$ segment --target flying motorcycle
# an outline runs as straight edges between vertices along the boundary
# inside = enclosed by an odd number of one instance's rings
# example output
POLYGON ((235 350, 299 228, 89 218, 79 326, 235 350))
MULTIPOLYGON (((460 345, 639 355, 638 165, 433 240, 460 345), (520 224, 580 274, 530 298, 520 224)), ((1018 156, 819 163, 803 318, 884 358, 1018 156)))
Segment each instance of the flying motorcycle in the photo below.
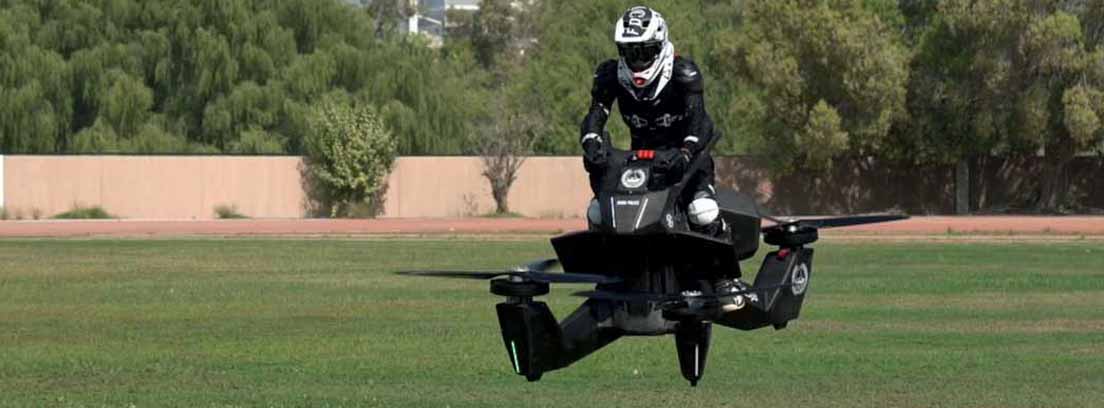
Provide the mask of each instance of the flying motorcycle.
POLYGON ((663 174, 654 164, 655 152, 612 149, 596 198, 601 208, 600 222, 591 222, 588 229, 569 233, 550 239, 557 258, 536 261, 504 272, 437 271, 404 271, 404 275, 490 280, 490 292, 505 299, 495 307, 511 370, 535 382, 545 373, 566 367, 624 336, 673 335, 682 376, 694 387, 702 379, 707 360, 713 324, 740 330, 752 330, 770 326, 778 331, 799 317, 813 274, 814 243, 820 229, 906 219, 903 215, 882 214, 809 219, 780 219, 763 213, 753 198, 727 188, 716 191, 720 215, 729 228, 721 237, 697 232, 691 227, 681 193, 692 175, 702 167, 708 155, 700 154, 681 175, 663 174), (565 319, 557 321, 546 303, 535 299, 548 293, 552 284, 592 284, 595 288, 572 294, 587 299, 565 319), (753 257, 762 242, 775 248, 764 256, 752 285, 743 290, 715 294, 711 282, 719 277, 741 277, 740 262, 753 257), (763 228, 763 219, 774 224, 763 228), (559 264, 564 272, 552 272, 559 264))

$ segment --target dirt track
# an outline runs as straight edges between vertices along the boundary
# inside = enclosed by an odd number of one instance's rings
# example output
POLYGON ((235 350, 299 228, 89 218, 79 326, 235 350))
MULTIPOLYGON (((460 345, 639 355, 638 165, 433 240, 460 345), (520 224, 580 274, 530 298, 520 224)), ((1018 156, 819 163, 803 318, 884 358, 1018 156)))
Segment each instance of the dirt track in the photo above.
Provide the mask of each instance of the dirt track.
MULTIPOLYGON (((195 221, 95 220, 83 221, 0 221, 0 237, 166 237, 189 236, 327 236, 406 235, 527 234, 550 235, 585 228, 585 222, 580 219, 516 219, 460 218, 451 219, 304 220, 292 219, 274 219, 195 221)), ((861 237, 944 235, 950 236, 973 235, 1040 236, 1104 236, 1104 216, 1075 216, 1053 217, 1031 216, 980 216, 976 217, 919 217, 897 222, 833 229, 828 234, 861 237)))

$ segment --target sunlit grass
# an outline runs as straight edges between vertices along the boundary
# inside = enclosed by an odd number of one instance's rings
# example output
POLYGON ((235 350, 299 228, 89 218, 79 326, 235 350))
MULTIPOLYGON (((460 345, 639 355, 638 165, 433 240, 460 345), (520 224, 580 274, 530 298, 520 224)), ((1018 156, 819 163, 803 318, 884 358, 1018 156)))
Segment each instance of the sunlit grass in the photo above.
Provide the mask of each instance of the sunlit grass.
MULTIPOLYGON (((0 242, 0 406, 344 406, 429 407, 544 406, 676 406, 982 407, 1093 406, 1104 399, 1104 247, 1095 242, 1048 244, 876 244, 855 242, 818 244, 810 295, 799 319, 786 330, 745 332, 716 328, 705 379, 692 390, 679 375, 672 337, 627 338, 564 370, 550 373, 533 385, 511 372, 492 308, 497 301, 484 282, 398 277, 390 271, 423 268, 497 269, 553 254, 546 241, 272 240, 4 240, 0 242)), ((565 295, 579 287, 557 288, 547 300, 561 318, 580 301, 565 295)), ((748 270, 758 267, 756 259, 743 265, 748 270)))

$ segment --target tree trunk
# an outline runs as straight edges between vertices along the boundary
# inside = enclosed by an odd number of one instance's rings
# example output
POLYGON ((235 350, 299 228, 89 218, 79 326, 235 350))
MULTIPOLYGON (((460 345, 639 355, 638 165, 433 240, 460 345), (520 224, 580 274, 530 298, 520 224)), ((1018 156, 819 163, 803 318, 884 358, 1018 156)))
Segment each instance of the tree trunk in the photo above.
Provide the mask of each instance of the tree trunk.
POLYGON ((1039 187, 1040 192, 1036 208, 1042 212, 1055 213, 1062 210, 1067 203, 1067 194, 1069 190, 1068 165, 1072 162, 1075 152, 1072 142, 1065 143, 1058 141, 1047 146, 1039 187))
POLYGON ((492 194, 496 204, 496 214, 505 214, 509 213, 508 203, 507 201, 510 185, 506 183, 492 183, 492 194))

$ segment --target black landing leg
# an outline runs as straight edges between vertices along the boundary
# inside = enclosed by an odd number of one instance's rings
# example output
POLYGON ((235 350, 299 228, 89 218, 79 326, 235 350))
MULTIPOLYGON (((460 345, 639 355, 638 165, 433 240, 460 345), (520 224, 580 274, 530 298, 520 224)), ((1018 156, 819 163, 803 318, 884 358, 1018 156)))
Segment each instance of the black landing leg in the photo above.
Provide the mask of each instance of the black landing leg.
POLYGON ((691 386, 696 386, 703 374, 711 335, 711 323, 693 320, 686 320, 678 324, 675 337, 677 351, 682 375, 690 382, 691 386))

